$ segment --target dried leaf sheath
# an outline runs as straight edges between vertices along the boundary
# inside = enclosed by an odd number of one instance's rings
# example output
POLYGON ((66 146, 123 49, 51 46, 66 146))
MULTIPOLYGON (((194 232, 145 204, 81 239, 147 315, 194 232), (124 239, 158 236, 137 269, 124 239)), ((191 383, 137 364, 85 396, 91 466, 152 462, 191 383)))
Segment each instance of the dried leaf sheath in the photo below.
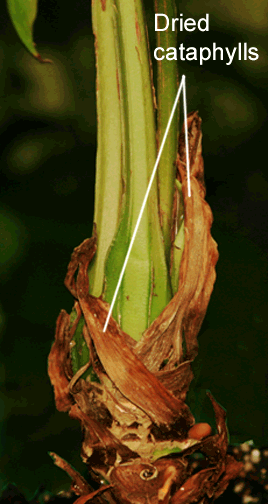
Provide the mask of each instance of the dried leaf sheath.
MULTIPOLYGON (((203 181, 203 161, 201 151, 201 121, 196 112, 188 116, 192 196, 188 199, 184 151, 184 133, 181 134, 177 167, 177 177, 182 185, 185 213, 185 245, 180 270, 178 291, 160 315, 145 332, 141 340, 137 343, 121 329, 115 320, 111 319, 106 333, 102 333, 109 306, 102 299, 91 296, 88 278, 88 267, 97 247, 96 233, 74 250, 68 269, 65 283, 75 298, 76 321, 71 326, 69 315, 62 310, 57 322, 56 337, 49 356, 49 375, 54 388, 57 408, 61 411, 69 411, 70 416, 79 420, 84 434, 82 450, 82 458, 93 470, 105 478, 111 485, 96 495, 95 491, 88 494, 88 499, 96 499, 100 502, 131 504, 141 504, 205 502, 222 493, 229 481, 240 470, 240 465, 225 454, 228 444, 224 410, 210 397, 215 411, 218 433, 201 440, 188 438, 188 431, 195 421, 185 401, 192 375, 190 364, 197 352, 197 335, 205 314, 215 279, 215 266, 218 256, 216 244, 210 233, 212 218, 211 210, 204 200, 205 192, 203 181), (83 337, 89 351, 89 362, 73 376, 70 353, 75 329, 83 318, 83 337), (196 450, 203 452, 207 458, 206 468, 196 474, 192 474, 187 457, 196 450), (98 380, 92 381, 90 374, 85 380, 83 372, 90 366, 98 380)), ((81 491, 77 504, 86 502, 81 491)))
MULTIPOLYGON (((215 280, 215 265, 218 258, 217 245, 210 233, 212 222, 212 212, 205 200, 204 175, 201 140, 201 120, 196 112, 188 115, 189 148, 190 152, 191 180, 191 198, 187 197, 187 184, 184 145, 184 131, 180 136, 179 153, 177 161, 177 178, 182 184, 185 213, 184 219, 185 225, 185 243, 180 270, 178 291, 162 313, 145 332, 142 339, 135 348, 139 356, 142 356, 143 361, 150 370, 157 371, 166 357, 172 352, 172 363, 193 359, 197 353, 197 336, 204 318, 215 280), (182 341, 185 337, 187 353, 182 356, 182 341)), ((168 367, 172 366, 169 361, 168 367)))

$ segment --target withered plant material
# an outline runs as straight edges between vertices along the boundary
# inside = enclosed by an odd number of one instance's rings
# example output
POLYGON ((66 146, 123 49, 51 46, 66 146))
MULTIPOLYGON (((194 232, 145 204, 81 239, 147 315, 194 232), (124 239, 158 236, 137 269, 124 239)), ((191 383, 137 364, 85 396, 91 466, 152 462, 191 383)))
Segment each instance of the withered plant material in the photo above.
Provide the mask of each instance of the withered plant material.
MULTIPOLYGON (((185 161, 185 144, 184 131, 180 137, 176 176, 182 185, 185 213, 185 245, 180 270, 178 291, 161 314, 144 333, 142 339, 137 344, 111 317, 106 333, 102 332, 110 306, 101 299, 91 296, 88 278, 88 267, 97 249, 96 229, 92 238, 86 240, 74 250, 65 280, 65 284, 74 297, 75 321, 62 309, 57 322, 55 341, 49 356, 49 376, 54 389, 56 406, 59 411, 69 411, 70 416, 80 421, 83 433, 82 458, 99 484, 99 489, 94 491, 71 466, 53 453, 55 464, 66 470, 73 480, 73 488, 79 496, 75 504, 84 504, 88 501, 115 504, 179 504, 195 502, 202 503, 211 502, 224 491, 230 479, 235 478, 242 465, 226 454, 228 441, 225 419, 225 412, 210 395, 216 418, 217 433, 202 439, 192 439, 187 435, 194 423, 194 419, 185 401, 192 375, 191 364, 198 351, 197 335, 206 312, 215 279, 215 266, 218 257, 217 246, 210 233, 212 213, 204 199, 203 162, 201 151, 201 121, 196 112, 188 116, 191 182, 191 197, 187 197, 187 179, 185 161), (80 321, 83 321, 83 337, 89 351, 89 360, 74 375, 72 370, 71 349, 75 343, 73 337, 80 321), (204 454, 206 466, 194 475, 188 460, 196 450, 204 454), (90 368, 97 379, 92 380, 92 375, 82 378, 90 368)), ((175 216, 178 195, 175 191, 174 210, 175 216)), ((174 221, 173 240, 176 225, 174 221)))
MULTIPOLYGON (((181 182, 184 201, 185 243, 179 276, 179 286, 178 291, 159 317, 149 327, 140 341, 136 346, 136 351, 150 371, 157 371, 166 357, 171 355, 167 368, 173 367, 175 363, 194 359, 198 351, 197 336, 204 318, 215 280, 215 266, 218 259, 217 243, 213 240, 210 231, 213 219, 211 209, 205 200, 204 169, 202 154, 202 143, 201 120, 196 112, 188 115, 188 125, 190 165, 191 198, 187 194, 187 182, 184 127, 180 137, 177 163, 177 179, 181 182), (186 347, 186 352, 183 356, 183 340, 186 347)), ((176 206, 176 197, 173 205, 176 206)), ((173 240, 175 238, 173 228, 173 240)))

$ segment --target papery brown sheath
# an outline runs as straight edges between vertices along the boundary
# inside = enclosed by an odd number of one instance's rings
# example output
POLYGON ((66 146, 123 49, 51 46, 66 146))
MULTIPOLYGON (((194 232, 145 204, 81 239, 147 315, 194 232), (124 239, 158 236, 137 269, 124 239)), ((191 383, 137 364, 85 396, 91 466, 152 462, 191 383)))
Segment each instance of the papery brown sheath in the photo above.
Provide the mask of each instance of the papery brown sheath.
MULTIPOLYGON (((181 182, 185 213, 185 245, 180 270, 178 291, 160 315, 144 333, 142 339, 137 343, 111 318, 105 334, 103 330, 109 307, 102 299, 89 295, 88 267, 97 249, 97 233, 74 250, 64 283, 75 298, 74 306, 77 316, 75 322, 71 325, 69 316, 63 309, 58 317, 55 340, 49 356, 49 376, 54 389, 56 406, 59 411, 68 411, 70 416, 79 420, 83 431, 82 458, 99 484, 99 489, 95 490, 65 461, 53 453, 54 462, 69 474, 73 481, 72 489, 79 497, 75 504, 83 504, 88 501, 96 503, 149 504, 166 503, 177 504, 196 502, 201 503, 213 502, 226 488, 230 480, 238 475, 242 465, 226 454, 228 442, 224 410, 209 393, 216 417, 217 433, 200 440, 188 438, 188 432, 195 421, 185 401, 186 396, 192 377, 191 364, 198 351, 197 335, 205 315, 215 280, 215 267, 218 257, 217 246, 210 233, 212 218, 211 209, 204 199, 205 195, 203 161, 201 150, 201 121, 196 112, 188 115, 189 145, 190 149, 191 197, 187 197, 184 130, 180 136, 177 164, 177 179, 181 182), (74 333, 80 318, 84 318, 83 336, 89 351, 89 362, 73 376, 70 352, 74 333), (188 457, 198 450, 205 456, 205 468, 194 474, 188 457), (90 366, 98 379, 92 381, 89 375, 85 380, 82 375, 90 366), (102 477, 106 482, 105 486, 100 483, 102 477)), ((178 198, 175 191, 174 202, 174 215, 178 198)))

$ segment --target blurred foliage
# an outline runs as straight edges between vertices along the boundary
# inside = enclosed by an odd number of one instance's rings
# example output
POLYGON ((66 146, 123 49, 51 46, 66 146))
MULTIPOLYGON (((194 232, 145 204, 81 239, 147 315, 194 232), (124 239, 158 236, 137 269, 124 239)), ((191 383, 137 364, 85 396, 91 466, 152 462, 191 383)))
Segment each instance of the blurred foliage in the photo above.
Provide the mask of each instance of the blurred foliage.
POLYGON ((251 30, 256 33, 260 34, 266 32, 268 27, 268 5, 262 0, 254 0, 254 3, 250 0, 220 0, 213 2, 210 0, 206 0, 201 3, 197 0, 191 0, 186 2, 185 8, 183 8, 183 12, 186 14, 198 17, 202 15, 205 12, 209 12, 212 17, 216 19, 218 24, 227 31, 228 27, 230 29, 251 30))
MULTIPOLYGON (((71 310, 72 299, 62 284, 72 249, 91 235, 93 208, 96 143, 95 88, 95 64, 89 0, 80 0, 69 4, 62 0, 41 0, 34 30, 34 39, 42 56, 53 60, 53 65, 42 65, 32 58, 20 44, 2 2, 0 10, 1 45, 0 49, 1 199, 1 292, 0 324, 2 363, 0 367, 1 454, 0 459, 1 484, 13 480, 27 496, 32 496, 39 484, 54 492, 68 487, 69 479, 51 463, 47 453, 50 449, 57 452, 85 474, 85 469, 80 459, 80 427, 66 415, 56 412, 51 388, 47 375, 47 357, 52 342, 56 317, 62 307, 71 310)), ((213 417, 205 392, 208 387, 217 399, 227 410, 231 442, 253 439, 258 446, 268 445, 267 414, 267 355, 268 301, 267 282, 268 224, 268 176, 265 150, 267 142, 267 42, 267 4, 262 1, 251 2, 247 0, 200 2, 194 0, 181 4, 177 3, 179 13, 196 18, 210 12, 210 33, 179 33, 178 42, 193 46, 211 46, 213 42, 222 47, 232 47, 243 41, 259 48, 260 58, 256 62, 235 61, 229 67, 220 61, 208 61, 201 67, 195 62, 180 62, 180 74, 185 73, 187 77, 188 110, 198 109, 203 121, 203 144, 208 201, 214 213, 213 235, 219 245, 220 257, 217 269, 217 281, 200 335, 200 353, 194 364, 195 378, 188 398, 197 421, 210 421, 213 417)), ((146 1, 151 46, 155 47, 152 1, 146 1)))

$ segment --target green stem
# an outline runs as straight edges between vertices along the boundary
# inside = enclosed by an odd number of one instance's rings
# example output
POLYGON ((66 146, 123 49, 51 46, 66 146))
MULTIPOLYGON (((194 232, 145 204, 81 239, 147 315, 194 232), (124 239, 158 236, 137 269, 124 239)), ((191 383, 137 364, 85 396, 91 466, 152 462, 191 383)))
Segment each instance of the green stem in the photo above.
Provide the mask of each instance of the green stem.
MULTIPOLYGON (((98 237, 98 251, 89 273, 90 283, 90 291, 95 295, 102 295, 107 301, 111 302, 132 234, 136 223, 156 157, 156 136, 153 101, 153 92, 146 30, 141 0, 105 0, 107 1, 93 0, 93 25, 96 38, 98 97, 97 107, 99 123, 95 220, 98 237), (113 129, 109 129, 111 119, 115 121, 113 129)), ((113 314, 120 323, 122 328, 138 341, 148 325, 161 313, 171 297, 171 290, 159 217, 157 183, 155 179, 138 231, 130 256, 113 314)))
MULTIPOLYGON (((159 178, 159 193, 161 224, 164 238, 167 263, 170 267, 171 239, 172 215, 176 170, 176 162, 178 138, 178 121, 179 113, 178 111, 173 120, 160 161, 158 170, 159 178)), ((160 145, 167 125, 177 92, 178 86, 178 76, 177 61, 164 59, 157 62, 157 105, 158 103, 157 116, 158 131, 157 133, 158 145, 160 145)), ((166 49, 169 47, 176 47, 177 43, 177 36, 176 32, 169 29, 164 31, 157 31, 157 45, 166 49)), ((176 8, 174 0, 155 0, 155 12, 165 14, 170 18, 176 17, 176 8)))
POLYGON ((96 169, 95 201, 94 220, 96 225, 98 240, 98 250, 91 265, 89 273, 90 291, 94 296, 101 296, 103 289, 105 260, 118 226, 121 208, 122 190, 122 173, 124 166, 122 139, 124 139, 124 123, 122 119, 122 113, 119 93, 118 72, 117 74, 118 62, 117 37, 115 36, 116 16, 113 0, 105 1, 105 9, 102 8, 102 3, 98 0, 93 0, 92 5, 93 29, 95 37, 95 44, 97 75, 97 96, 98 130, 97 141, 98 145, 96 169))
MULTIPOLYGON (((118 0, 116 4, 118 11, 121 47, 123 47, 121 63, 121 72, 125 77, 123 94, 126 98, 127 138, 127 153, 126 157, 129 189, 129 204, 126 208, 120 228, 107 261, 106 276, 107 286, 105 296, 110 303, 112 298, 125 255, 136 223, 156 157, 156 137, 153 102, 153 94, 148 53, 148 46, 142 5, 139 0, 131 0, 127 2, 118 0), (125 221, 128 220, 127 231, 125 221), (116 267, 118 272, 115 276, 116 267)), ((115 313, 123 329, 131 335, 134 339, 139 340, 143 332, 154 318, 159 315, 169 300, 171 295, 158 213, 158 206, 157 183, 155 179, 150 195, 148 204, 144 212, 132 250, 119 293, 115 313)))

